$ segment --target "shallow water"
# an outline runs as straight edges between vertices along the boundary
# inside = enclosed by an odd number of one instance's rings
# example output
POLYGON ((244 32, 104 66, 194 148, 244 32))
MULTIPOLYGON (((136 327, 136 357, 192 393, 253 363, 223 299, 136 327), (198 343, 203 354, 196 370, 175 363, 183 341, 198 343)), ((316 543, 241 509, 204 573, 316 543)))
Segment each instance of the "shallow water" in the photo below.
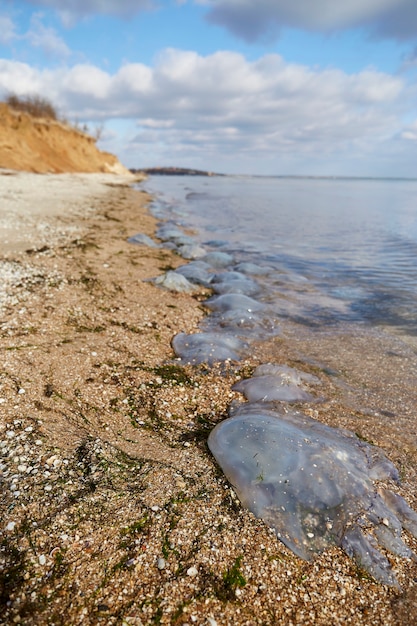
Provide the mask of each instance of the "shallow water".
POLYGON ((417 181, 360 179, 328 179, 233 177, 161 177, 152 178, 146 185, 147 190, 159 194, 155 211, 188 227, 196 228, 195 240, 200 244, 209 243, 208 249, 231 252, 237 261, 249 261, 272 269, 264 278, 268 300, 275 301, 282 316, 311 325, 344 321, 367 322, 373 325, 391 326, 397 331, 412 335, 417 334, 417 181))
POLYGON ((161 222, 156 237, 189 262, 155 281, 155 285, 177 291, 211 288, 214 294, 203 301, 209 313, 201 322, 198 333, 188 335, 178 331, 171 344, 179 362, 198 365, 246 359, 251 354, 263 363, 251 377, 232 386, 247 400, 237 410, 244 420, 266 420, 273 436, 263 436, 262 450, 253 455, 252 444, 259 446, 258 438, 233 432, 231 438, 221 441, 235 422, 234 418, 222 421, 210 435, 209 447, 245 505, 275 529, 283 542, 302 558, 333 545, 339 545, 378 581, 398 586, 389 560, 377 550, 376 540, 387 550, 409 559, 411 553, 401 539, 402 526, 417 537, 417 516, 396 493, 378 491, 372 481, 398 478, 396 469, 380 476, 365 461, 367 456, 385 458, 381 449, 372 449, 347 435, 336 426, 350 427, 354 433, 375 434, 379 442, 397 453, 413 454, 417 450, 416 411, 417 355, 414 336, 417 332, 416 266, 417 236, 414 201, 417 196, 417 181, 156 177, 145 185, 155 198, 151 210, 161 222), (310 448, 293 478, 295 487, 290 504, 291 516, 284 520, 270 515, 271 510, 288 510, 280 484, 275 484, 275 475, 287 472, 286 450, 290 467, 296 460, 294 454, 316 431, 324 434, 319 447, 328 450, 325 464, 319 464, 310 448), (327 393, 311 387, 320 381, 307 373, 283 366, 283 345, 293 361, 318 368, 327 378, 327 393), (273 476, 258 498, 257 474, 241 472, 261 452, 273 476), (341 494, 338 536, 325 530, 332 507, 328 495, 341 494), (305 485, 305 469, 310 467, 319 500, 308 504, 300 485, 305 485), (317 533, 306 527, 303 511, 314 517, 320 542, 303 551, 300 547, 317 533), (360 448, 357 472, 359 491, 344 476, 353 474, 348 459, 360 448), (291 403, 310 405, 291 414, 293 423, 287 434, 291 403), (337 388, 342 405, 332 410, 333 389, 337 388), (325 416, 332 412, 329 426, 306 415, 325 416))

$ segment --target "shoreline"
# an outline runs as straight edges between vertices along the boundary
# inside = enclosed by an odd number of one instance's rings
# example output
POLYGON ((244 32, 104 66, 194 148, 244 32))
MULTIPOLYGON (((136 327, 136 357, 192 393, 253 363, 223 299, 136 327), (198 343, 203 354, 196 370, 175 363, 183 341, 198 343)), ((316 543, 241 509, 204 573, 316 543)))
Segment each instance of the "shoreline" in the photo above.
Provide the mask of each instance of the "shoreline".
MULTIPOLYGON (((23 219, 18 230, 36 226, 42 214, 55 242, 41 240, 1 258, 0 265, 17 264, 22 270, 2 305, 0 342, 3 359, 0 380, 3 502, 2 509, 2 597, 0 623, 49 624, 219 624, 411 624, 417 608, 415 594, 416 565, 394 557, 392 561, 403 589, 402 594, 370 581, 340 549, 328 550, 312 563, 301 561, 282 545, 268 527, 242 508, 205 445, 210 429, 225 416, 229 403, 240 394, 231 391, 237 371, 181 367, 172 362, 171 340, 175 332, 193 332, 204 314, 197 298, 163 290, 143 281, 185 262, 171 252, 128 243, 127 238, 139 232, 152 236, 157 222, 146 209, 148 194, 131 188, 128 180, 120 186, 106 174, 107 191, 101 194, 96 187, 80 201, 80 187, 69 186, 70 201, 75 210, 63 219, 42 209, 35 220, 23 219)), ((294 345, 278 338, 276 349, 293 362, 300 352, 322 355, 322 348, 308 344, 294 332, 294 345)), ((341 405, 344 396, 327 381, 324 388, 334 398, 319 411, 330 421, 339 410, 349 422, 350 407, 341 405)), ((404 459, 405 495, 411 507, 410 493, 415 477, 410 468, 415 452, 404 459)), ((238 366, 242 378, 255 361, 248 359, 238 366)), ((401 460, 401 449, 393 446, 395 464, 401 460)), ((384 427, 369 417, 371 431, 384 427)), ((24 207, 17 196, 16 207, 24 207)))

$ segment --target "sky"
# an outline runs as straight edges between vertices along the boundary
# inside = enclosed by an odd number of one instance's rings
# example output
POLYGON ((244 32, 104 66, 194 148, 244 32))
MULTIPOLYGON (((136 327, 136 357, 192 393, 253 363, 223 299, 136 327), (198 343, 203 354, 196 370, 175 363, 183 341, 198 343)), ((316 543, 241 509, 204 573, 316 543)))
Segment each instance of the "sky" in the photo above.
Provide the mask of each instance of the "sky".
POLYGON ((49 99, 66 120, 87 127, 99 138, 98 147, 116 154, 127 167, 179 166, 236 174, 338 176, 417 177, 417 0, 174 0, 0 0, 0 99, 11 93, 19 95, 40 95, 49 99))

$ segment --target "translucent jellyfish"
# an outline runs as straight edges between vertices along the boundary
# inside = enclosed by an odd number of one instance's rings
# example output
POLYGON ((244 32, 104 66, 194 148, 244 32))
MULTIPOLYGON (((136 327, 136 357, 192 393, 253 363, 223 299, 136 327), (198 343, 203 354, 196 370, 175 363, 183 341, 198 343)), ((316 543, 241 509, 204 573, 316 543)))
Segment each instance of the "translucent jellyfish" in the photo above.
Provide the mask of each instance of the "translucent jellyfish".
POLYGON ((204 257, 206 255, 206 251, 203 247, 196 244, 186 244, 184 245, 179 245, 177 249, 178 254, 185 259, 196 259, 204 257))
POLYGON ((229 312, 247 312, 251 313, 254 311, 260 311, 265 309, 264 305, 260 302, 248 296, 241 294, 236 294, 232 293, 230 294, 226 294, 210 298, 203 303, 212 310, 224 313, 229 312))
POLYGON ((184 333, 180 333, 175 336, 172 341, 172 346, 175 353, 183 362, 192 364, 205 363, 212 366, 215 362, 228 361, 226 360, 238 361, 247 349, 248 345, 236 337, 222 333, 209 332, 207 333, 198 333, 188 335, 184 333))
POLYGON ((286 402, 310 401, 315 399, 304 387, 304 383, 315 384, 320 383, 319 379, 313 376, 289 367, 270 364, 264 364, 257 367, 254 372, 252 377, 238 382, 231 389, 241 392, 249 402, 273 402, 275 401, 286 402))
POLYGON ((192 237, 188 236, 189 235, 182 234, 181 236, 177 236, 173 238, 172 237, 172 242, 176 244, 178 247, 183 246, 192 246, 196 245, 192 237))
POLYGON ((163 241, 171 241, 176 242, 176 240, 180 239, 184 236, 184 232, 174 225, 169 223, 165 223, 156 230, 156 236, 163 241))
POLYGON ((139 233, 127 239, 129 243, 131 243, 135 244, 144 245, 148 247, 157 248, 161 246, 158 244, 152 239, 147 235, 142 233, 139 233))
POLYGON ((228 244, 228 242, 227 240, 217 239, 212 239, 203 243, 206 245, 212 247, 220 247, 224 246, 228 244))
POLYGON ((246 274, 259 275, 259 276, 263 275, 267 275, 272 273, 275 271, 271 267, 265 266, 260 266, 256 264, 248 262, 242 262, 235 266, 235 270, 246 274))
POLYGON ((403 527, 417 538, 417 515, 402 498, 379 483, 386 481, 399 482, 397 469, 379 449, 360 440, 352 432, 330 427, 296 412, 281 414, 265 409, 263 405, 247 404, 237 410, 236 414, 217 425, 208 438, 208 446, 234 488, 242 504, 273 528, 282 542, 301 558, 307 560, 331 546, 341 546, 345 552, 378 581, 391 586, 399 586, 389 561, 378 549, 378 545, 393 553, 406 558, 417 558, 401 537, 403 527))
POLYGON ((193 293, 196 288, 192 283, 188 281, 186 277, 176 272, 172 271, 169 271, 153 279, 151 279, 154 284, 158 286, 174 292, 183 293, 193 293))
POLYGON ((255 334, 261 338, 266 333, 269 335, 279 333, 278 321, 273 312, 263 303, 243 294, 230 293, 211 297, 203 303, 206 307, 214 311, 214 315, 210 316, 213 323, 215 323, 221 328, 236 332, 248 334, 255 334))
POLYGON ((208 287, 211 284, 212 276, 209 271, 211 267, 206 263, 202 261, 192 261, 185 265, 178 267, 175 271, 181 274, 187 278, 190 282, 208 287))
POLYGON ((230 266, 234 262, 233 256, 227 253, 218 251, 213 251, 208 253, 207 253, 203 259, 206 262, 213 268, 222 268, 230 266))
POLYGON ((248 296, 257 295, 260 291, 260 285, 255 281, 238 272, 224 272, 219 274, 214 275, 212 279, 212 288, 216 293, 221 294, 231 293, 238 294, 243 294, 248 296))

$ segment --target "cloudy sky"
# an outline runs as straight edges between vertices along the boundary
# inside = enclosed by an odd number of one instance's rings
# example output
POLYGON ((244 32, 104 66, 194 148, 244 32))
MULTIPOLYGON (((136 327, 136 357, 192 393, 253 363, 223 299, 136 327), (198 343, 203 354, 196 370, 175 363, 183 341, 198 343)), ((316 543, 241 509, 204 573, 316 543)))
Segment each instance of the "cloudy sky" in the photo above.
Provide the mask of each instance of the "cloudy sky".
POLYGON ((102 131, 99 147, 116 153, 127 166, 136 168, 158 165, 188 166, 231 173, 384 176, 417 177, 417 0, 170 0, 0 0, 0 98, 9 93, 40 94, 49 98, 67 119, 102 131))

